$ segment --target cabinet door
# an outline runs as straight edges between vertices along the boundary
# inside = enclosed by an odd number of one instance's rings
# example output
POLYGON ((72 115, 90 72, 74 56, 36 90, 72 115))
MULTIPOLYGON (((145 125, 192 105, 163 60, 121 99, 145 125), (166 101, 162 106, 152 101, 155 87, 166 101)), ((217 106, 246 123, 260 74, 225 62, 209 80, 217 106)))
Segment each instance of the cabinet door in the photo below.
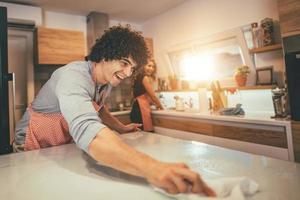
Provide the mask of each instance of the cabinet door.
POLYGON ((278 0, 278 7, 280 23, 281 32, 282 36, 288 36, 298 34, 300 33, 300 1, 298 0, 278 0))
POLYGON ((85 52, 85 47, 86 45, 83 32, 66 30, 53 29, 40 27, 37 30, 37 53, 38 61, 37 59, 38 64, 45 64, 49 65, 50 64, 54 65, 58 64, 66 64, 73 61, 84 60, 85 52))
POLYGON ((219 122, 215 120, 210 121, 206 121, 195 119, 183 119, 160 116, 152 115, 152 118, 154 126, 182 131, 190 132, 213 137, 230 139, 233 140, 246 142, 265 145, 283 148, 288 148, 287 142, 287 138, 285 130, 283 127, 271 126, 266 129, 259 128, 257 124, 248 124, 235 122, 235 126, 231 125, 231 122, 219 122), (252 128, 256 126, 258 128, 252 128))
POLYGON ((300 122, 298 121, 292 121, 292 129, 293 145, 294 151, 295 161, 300 163, 300 122))

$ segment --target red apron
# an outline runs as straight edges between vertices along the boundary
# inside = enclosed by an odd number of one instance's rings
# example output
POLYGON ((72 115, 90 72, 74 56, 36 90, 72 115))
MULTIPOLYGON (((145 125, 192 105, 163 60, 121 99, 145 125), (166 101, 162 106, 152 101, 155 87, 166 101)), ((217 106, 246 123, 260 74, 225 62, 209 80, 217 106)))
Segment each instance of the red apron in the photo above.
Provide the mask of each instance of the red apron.
POLYGON ((143 94, 145 95, 141 95, 136 98, 138 102, 140 109, 143 123, 143 127, 144 131, 154 131, 153 124, 152 125, 151 110, 150 105, 151 99, 147 96, 149 95, 143 94))
MULTIPOLYGON (((26 135, 24 149, 26 151, 37 149, 69 143, 74 142, 69 132, 69 128, 67 123, 61 113, 47 113, 49 114, 35 112, 30 105, 28 109, 30 117, 28 126, 26 131, 26 135)), ((100 110, 101 106, 93 102, 93 106, 95 107, 96 111, 100 110)))

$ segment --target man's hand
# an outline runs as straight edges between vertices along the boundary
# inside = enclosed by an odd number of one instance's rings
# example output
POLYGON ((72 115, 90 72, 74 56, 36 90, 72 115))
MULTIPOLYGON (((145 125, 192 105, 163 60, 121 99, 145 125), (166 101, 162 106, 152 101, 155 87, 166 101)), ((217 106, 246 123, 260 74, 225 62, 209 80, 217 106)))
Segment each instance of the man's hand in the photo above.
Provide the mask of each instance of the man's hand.
POLYGON ((148 181, 155 186, 159 187, 171 194, 186 193, 190 192, 195 193, 202 193, 208 196, 216 197, 216 193, 202 180, 199 174, 195 172, 190 170, 185 164, 181 163, 168 163, 158 162, 151 166, 146 176, 148 181))
POLYGON ((131 124, 125 125, 124 126, 122 129, 122 132, 120 133, 126 133, 138 131, 142 130, 139 128, 143 125, 142 124, 132 123, 131 124))
POLYGON ((161 106, 156 106, 157 110, 163 110, 165 109, 161 106))

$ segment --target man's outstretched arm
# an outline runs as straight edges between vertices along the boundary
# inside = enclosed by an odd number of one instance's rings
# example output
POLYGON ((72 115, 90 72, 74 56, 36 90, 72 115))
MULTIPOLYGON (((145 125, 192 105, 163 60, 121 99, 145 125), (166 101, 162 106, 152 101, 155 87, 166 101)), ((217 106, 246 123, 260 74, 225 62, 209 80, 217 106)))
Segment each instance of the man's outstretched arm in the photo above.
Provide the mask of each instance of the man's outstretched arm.
POLYGON ((203 193, 209 196, 215 196, 215 192, 204 183, 199 174, 190 170, 184 163, 167 163, 159 161, 147 155, 136 150, 125 143, 113 131, 108 128, 103 128, 92 141, 89 146, 89 153, 95 160, 99 161, 103 164, 123 172, 133 175, 142 177, 148 180, 148 182, 157 187, 159 187, 172 194, 188 192, 190 188, 192 193, 203 193))

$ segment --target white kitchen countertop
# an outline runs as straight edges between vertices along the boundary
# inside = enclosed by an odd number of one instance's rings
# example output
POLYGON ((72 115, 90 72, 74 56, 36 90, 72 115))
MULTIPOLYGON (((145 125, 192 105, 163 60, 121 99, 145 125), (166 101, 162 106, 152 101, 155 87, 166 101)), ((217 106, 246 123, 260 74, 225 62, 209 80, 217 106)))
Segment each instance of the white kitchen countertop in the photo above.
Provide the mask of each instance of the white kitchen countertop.
MULTIPOLYGON (((124 174, 98 164, 80 150, 73 144, 69 144, 45 149, 20 153, 5 155, 0 156, 0 199, 7 200, 33 200, 38 199, 49 200, 70 199, 74 200, 91 199, 97 199, 114 200, 118 199, 133 200, 161 200, 170 198, 154 191, 143 179, 124 174)), ((185 162, 193 169, 201 173, 204 178, 209 178, 239 176, 246 176, 251 178, 260 184, 261 191, 249 199, 259 199, 263 200, 270 199, 295 200, 300 198, 300 165, 295 163, 269 158, 227 149, 198 142, 188 141, 172 138, 151 133, 141 132, 122 135, 125 142, 141 151, 161 160, 173 162, 185 162)))

